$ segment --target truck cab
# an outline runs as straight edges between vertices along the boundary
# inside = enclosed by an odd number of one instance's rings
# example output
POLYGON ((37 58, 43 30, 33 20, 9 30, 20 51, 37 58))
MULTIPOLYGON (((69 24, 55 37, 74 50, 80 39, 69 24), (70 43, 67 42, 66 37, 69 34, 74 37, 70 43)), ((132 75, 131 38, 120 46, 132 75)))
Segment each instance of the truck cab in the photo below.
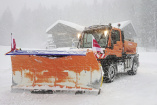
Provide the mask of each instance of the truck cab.
POLYGON ((135 75, 137 71, 137 67, 139 66, 139 62, 138 60, 139 56, 136 51, 137 43, 136 43, 132 41, 124 40, 124 33, 121 29, 112 27, 110 23, 109 25, 96 25, 85 28, 85 30, 84 30, 79 38, 79 41, 78 48, 83 48, 92 49, 93 42, 92 38, 94 37, 97 42, 101 48, 101 52, 97 52, 93 51, 94 55, 100 55, 96 57, 99 62, 101 62, 102 67, 104 72, 104 81, 107 82, 112 82, 114 79, 117 73, 127 72, 130 75, 135 75), (101 55, 106 55, 102 57, 101 55))

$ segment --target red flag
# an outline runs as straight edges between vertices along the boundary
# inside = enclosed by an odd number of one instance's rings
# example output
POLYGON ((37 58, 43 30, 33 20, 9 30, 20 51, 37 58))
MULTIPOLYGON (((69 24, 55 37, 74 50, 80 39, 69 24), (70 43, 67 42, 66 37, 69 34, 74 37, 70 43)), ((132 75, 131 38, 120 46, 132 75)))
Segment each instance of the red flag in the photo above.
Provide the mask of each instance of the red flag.
POLYGON ((97 59, 104 59, 105 58, 105 54, 103 53, 101 48, 97 41, 96 41, 94 37, 92 37, 92 50, 97 52, 95 53, 94 54, 97 59))
POLYGON ((101 47, 100 46, 93 36, 92 37, 92 50, 94 51, 101 52, 101 47))
POLYGON ((17 50, 16 49, 16 43, 14 38, 12 38, 11 45, 11 51, 17 50))

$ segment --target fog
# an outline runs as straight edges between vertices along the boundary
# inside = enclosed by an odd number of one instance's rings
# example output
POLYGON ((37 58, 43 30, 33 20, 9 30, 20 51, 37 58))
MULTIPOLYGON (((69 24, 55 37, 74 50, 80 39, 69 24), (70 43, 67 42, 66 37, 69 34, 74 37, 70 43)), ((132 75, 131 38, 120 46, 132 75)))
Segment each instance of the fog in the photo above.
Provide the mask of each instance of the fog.
POLYGON ((40 48, 44 48, 46 43, 47 38, 46 29, 56 21, 59 20, 64 20, 76 23, 85 26, 93 25, 98 24, 105 24, 123 21, 131 20, 133 24, 137 34, 138 47, 144 47, 148 49, 151 48, 155 49, 156 33, 156 25, 157 11, 156 13, 157 7, 157 0, 43 0, 0 0, 0 45, 10 45, 10 33, 12 33, 16 40, 17 46, 31 48, 29 47, 40 48))
MULTIPOLYGON (((52 8, 50 7, 55 6, 59 8, 63 8, 73 1, 73 0, 43 0, 45 1, 41 0, 0 0, 0 15, 1 17, 6 8, 10 8, 14 17, 17 18, 17 17, 24 6, 25 6, 32 10, 37 9, 40 4, 46 8, 52 8)), ((76 1, 78 0, 75 0, 76 1)))

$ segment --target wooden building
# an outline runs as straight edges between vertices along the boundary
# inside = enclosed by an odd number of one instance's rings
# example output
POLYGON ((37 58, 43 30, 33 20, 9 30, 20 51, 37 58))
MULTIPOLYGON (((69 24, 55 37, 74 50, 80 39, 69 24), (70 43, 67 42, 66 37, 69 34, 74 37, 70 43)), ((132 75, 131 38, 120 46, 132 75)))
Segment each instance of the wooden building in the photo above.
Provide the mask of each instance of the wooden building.
POLYGON ((81 32, 82 30, 83 32, 84 26, 81 26, 77 24, 66 21, 60 20, 57 21, 49 27, 46 31, 47 34, 49 34, 48 37, 48 48, 52 48, 57 47, 55 48, 62 47, 72 47, 72 44, 75 44, 74 46, 76 46, 76 41, 77 43, 78 41, 77 34, 81 32))

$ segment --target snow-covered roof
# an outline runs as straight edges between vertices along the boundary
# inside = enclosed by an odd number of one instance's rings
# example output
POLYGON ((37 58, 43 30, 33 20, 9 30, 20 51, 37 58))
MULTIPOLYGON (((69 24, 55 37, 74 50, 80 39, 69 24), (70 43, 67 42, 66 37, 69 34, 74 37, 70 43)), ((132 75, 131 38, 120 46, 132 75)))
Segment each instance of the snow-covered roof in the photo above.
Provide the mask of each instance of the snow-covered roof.
POLYGON ((129 38, 130 34, 131 33, 133 34, 130 36, 134 37, 137 36, 136 30, 133 25, 131 20, 127 20, 129 21, 125 21, 114 23, 112 23, 112 27, 119 28, 124 31, 124 32, 127 37, 127 34, 129 38), (120 27, 118 27, 118 24, 120 24, 120 27), (130 27, 127 27, 128 26, 130 27), (125 27, 126 27, 126 28, 125 29, 125 27))
POLYGON ((128 21, 124 21, 115 23, 112 23, 112 27, 118 28, 118 24, 120 24, 120 29, 122 29, 128 25, 128 24, 132 24, 132 23, 129 19, 128 21))
POLYGON ((77 24, 70 22, 62 20, 59 20, 57 21, 49 27, 46 31, 47 34, 54 26, 55 26, 60 23, 73 28, 79 31, 83 31, 85 27, 83 26, 81 26, 77 24))

